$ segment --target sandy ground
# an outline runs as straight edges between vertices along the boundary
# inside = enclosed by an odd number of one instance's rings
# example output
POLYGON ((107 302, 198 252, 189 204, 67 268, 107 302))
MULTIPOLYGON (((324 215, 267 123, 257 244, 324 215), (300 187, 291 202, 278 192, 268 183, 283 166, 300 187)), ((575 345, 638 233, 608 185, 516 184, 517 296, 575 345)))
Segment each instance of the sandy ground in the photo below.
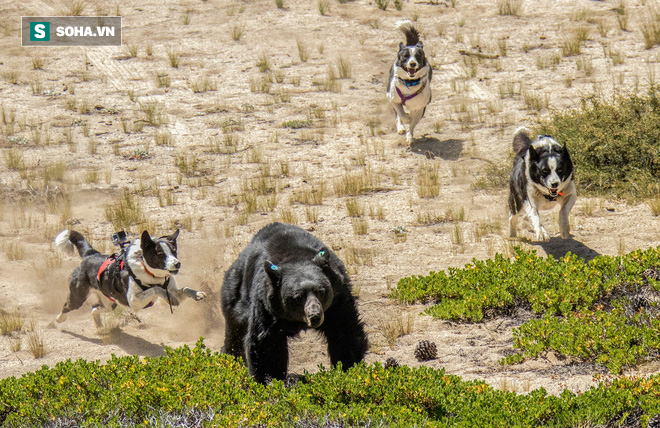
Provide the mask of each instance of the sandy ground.
MULTIPOLYGON (((657 49, 645 50, 640 28, 648 6, 628 0, 625 11, 626 31, 617 24, 616 1, 525 1, 519 17, 498 15, 497 1, 403 2, 402 10, 379 10, 371 1, 329 2, 329 12, 322 16, 316 1, 286 0, 280 10, 273 1, 87 1, 83 14, 123 15, 125 48, 20 48, 20 15, 66 15, 70 2, 29 0, 20 2, 0 1, 0 100, 4 120, 0 124, 0 310, 20 314, 27 321, 21 331, 0 338, 0 377, 14 376, 68 359, 106 360, 112 355, 164 355, 164 346, 192 345, 201 335, 213 350, 221 349, 224 323, 219 308, 219 292, 225 270, 258 229, 274 220, 294 220, 333 247, 349 267, 371 344, 367 362, 396 358, 403 364, 439 367, 468 379, 484 379, 495 387, 523 393, 542 386, 550 392, 587 390, 600 369, 589 364, 549 356, 512 367, 501 367, 497 361, 512 350, 512 330, 531 315, 523 313, 474 325, 448 323, 417 315, 425 308, 397 305, 385 296, 400 278, 511 252, 516 244, 558 257, 571 250, 585 259, 659 245, 658 221, 646 204, 580 196, 571 216, 573 239, 558 238, 557 211, 543 213, 543 222, 553 238, 547 243, 532 243, 530 231, 523 231, 524 241, 508 241, 505 188, 479 190, 473 183, 485 177, 487 166, 506 163, 513 133, 520 125, 534 125, 540 115, 578 105, 581 96, 654 84, 658 66, 657 49), (121 329, 108 336, 95 331, 88 304, 62 324, 49 327, 65 300, 68 276, 80 259, 58 254, 51 243, 58 232, 70 226, 83 232, 100 251, 113 251, 109 236, 115 231, 105 214, 126 189, 136 196, 146 222, 129 228, 135 237, 144 226, 163 234, 181 226, 179 257, 183 265, 177 281, 210 294, 204 302, 186 302, 171 313, 166 303, 134 314, 128 312, 107 314, 106 323, 121 329), (402 36, 393 27, 402 18, 416 19, 434 70, 433 99, 410 147, 394 131, 394 120, 384 96, 385 80, 402 36), (339 180, 359 174, 372 182, 364 193, 353 199, 341 195, 339 180), (437 169, 440 189, 436 197, 422 198, 418 194, 420 170, 437 169), (560 45, 580 26, 589 33, 579 56, 563 57, 560 45), (416 343, 427 338, 439 348, 438 359, 418 364, 412 353, 416 343), (383 330, 390 321, 412 322, 412 331, 389 345, 383 330), (336 81, 334 91, 327 91, 329 66, 337 72, 340 56, 351 65, 350 76, 336 81), (474 61, 458 52, 463 49, 501 55, 498 59, 474 61), (42 358, 33 358, 29 338, 42 339, 46 352, 42 358), (359 224, 347 214, 346 201, 356 202, 362 212, 359 224), (265 188, 270 197, 258 196, 256 213, 245 196, 265 188), (304 197, 323 190, 321 205, 305 204, 304 197), (162 115, 150 124, 144 110, 154 104, 162 115), (295 129, 282 125, 291 120, 306 121, 307 128, 295 129), (178 69, 171 67, 168 53, 179 57, 178 69), (195 93, 192 89, 206 81, 210 90, 195 93), (9 169, 11 157, 20 157, 19 167, 9 169), (443 220, 426 225, 428 216, 443 220), (391 229, 406 230, 399 238, 391 229)), ((312 333, 291 342, 291 372, 315 371, 328 360, 323 341, 312 333)), ((642 374, 658 373, 657 361, 639 367, 642 374)))

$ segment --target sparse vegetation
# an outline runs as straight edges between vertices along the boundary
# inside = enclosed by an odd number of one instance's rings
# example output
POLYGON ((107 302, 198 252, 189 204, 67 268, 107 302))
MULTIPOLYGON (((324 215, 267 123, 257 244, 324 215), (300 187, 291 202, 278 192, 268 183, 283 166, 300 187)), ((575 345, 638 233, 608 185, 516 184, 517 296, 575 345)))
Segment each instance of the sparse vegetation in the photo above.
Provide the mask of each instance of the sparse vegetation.
POLYGON ((554 113, 550 118, 543 120, 536 130, 541 134, 551 135, 558 141, 568 146, 574 163, 581 166, 576 172, 576 182, 581 192, 595 194, 607 193, 634 199, 655 197, 660 194, 660 174, 658 153, 654 148, 654 143, 660 136, 656 123, 660 120, 659 90, 653 87, 646 94, 634 93, 616 93, 612 99, 605 99, 596 95, 583 99, 580 108, 554 113))
POLYGON ((519 17, 522 11, 523 0, 497 0, 498 11, 499 15, 507 15, 512 16, 519 17))

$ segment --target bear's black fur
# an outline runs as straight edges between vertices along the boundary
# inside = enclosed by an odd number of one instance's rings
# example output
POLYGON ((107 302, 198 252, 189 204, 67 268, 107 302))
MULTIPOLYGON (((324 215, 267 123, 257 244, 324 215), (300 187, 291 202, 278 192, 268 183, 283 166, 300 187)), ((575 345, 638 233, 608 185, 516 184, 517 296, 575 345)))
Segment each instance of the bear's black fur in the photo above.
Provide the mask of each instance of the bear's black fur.
POLYGON ((341 362, 344 370, 361 361, 366 353, 368 341, 351 292, 351 284, 344 263, 317 238, 299 227, 288 224, 272 223, 261 229, 242 252, 226 273, 221 293, 221 303, 226 325, 223 352, 244 358, 251 374, 259 382, 264 383, 271 379, 285 379, 288 365, 288 348, 287 339, 309 328, 314 328, 325 336, 332 365, 341 362))

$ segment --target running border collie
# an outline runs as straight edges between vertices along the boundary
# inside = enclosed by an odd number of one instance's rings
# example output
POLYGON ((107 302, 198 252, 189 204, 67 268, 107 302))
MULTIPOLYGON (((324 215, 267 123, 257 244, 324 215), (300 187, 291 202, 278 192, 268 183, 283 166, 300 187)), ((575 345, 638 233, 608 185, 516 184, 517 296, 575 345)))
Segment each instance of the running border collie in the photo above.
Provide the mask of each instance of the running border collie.
MULTIPOLYGON (((100 292, 113 303, 113 308, 119 303, 136 311, 152 306, 159 297, 171 305, 177 305, 187 297, 198 301, 206 297, 205 293, 186 287, 179 289, 173 276, 179 272, 181 264, 177 257, 177 244, 178 230, 171 235, 153 239, 146 230, 121 253, 110 256, 104 255, 94 249, 82 234, 73 230, 64 230, 55 238, 55 244, 60 250, 73 253, 74 247, 82 258, 81 264, 75 268, 70 278, 68 298, 56 320, 61 323, 67 319, 67 313, 81 307, 92 291, 100 292)), ((105 307, 101 300, 92 307, 92 315, 97 328, 103 327, 99 310, 105 307)))
POLYGON ((418 29, 408 20, 397 22, 396 28, 403 32, 406 38, 406 44, 400 43, 397 56, 390 70, 387 92, 387 98, 395 111, 397 123, 397 133, 406 135, 406 140, 409 145, 413 142, 414 129, 423 116, 427 106, 431 100, 431 89, 432 69, 425 56, 418 29), (403 123, 409 124, 407 131, 403 123))
POLYGON ((539 135, 536 140, 532 141, 526 128, 519 128, 515 133, 512 145, 515 155, 509 183, 510 187, 508 203, 509 211, 510 237, 516 237, 518 219, 522 213, 528 218, 534 230, 536 241, 546 241, 550 238, 541 223, 538 211, 552 208, 556 205, 560 204, 559 223, 561 238, 566 239, 570 237, 569 214, 576 200, 576 190, 573 177, 573 165, 567 149, 548 135, 539 135))

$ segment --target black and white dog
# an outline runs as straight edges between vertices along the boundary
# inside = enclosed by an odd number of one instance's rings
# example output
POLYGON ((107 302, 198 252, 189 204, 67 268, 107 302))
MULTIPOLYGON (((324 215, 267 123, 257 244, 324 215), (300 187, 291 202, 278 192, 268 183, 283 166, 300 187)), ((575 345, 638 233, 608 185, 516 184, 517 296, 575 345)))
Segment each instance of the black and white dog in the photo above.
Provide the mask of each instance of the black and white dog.
POLYGON ((402 31, 406 38, 406 45, 400 43, 397 56, 390 70, 387 92, 387 97, 395 111, 397 122, 397 133, 402 134, 406 133, 406 140, 409 145, 413 142, 414 129, 423 116, 427 106, 431 100, 431 89, 432 69, 425 56, 419 32, 409 20, 397 22, 396 27, 402 31), (409 124, 408 131, 404 128, 404 123, 409 124))
POLYGON ((549 136, 545 135, 538 136, 536 140, 532 141, 527 130, 520 127, 516 132, 513 141, 513 148, 515 155, 512 172, 510 178, 510 190, 508 203, 509 209, 510 237, 516 237, 518 217, 523 213, 529 220, 534 230, 536 240, 549 240, 548 234, 540 222, 539 210, 552 208, 556 205, 560 204, 559 223, 561 238, 565 239, 569 238, 569 214, 576 200, 576 190, 573 177, 573 167, 570 156, 566 148, 549 136))
MULTIPOLYGON (((186 298, 200 300, 206 297, 205 293, 186 287, 179 289, 173 276, 179 272, 181 264, 177 257, 177 244, 178 230, 169 236, 153 239, 146 230, 121 253, 110 256, 103 255, 93 248, 81 233, 71 230, 64 230, 55 238, 55 244, 59 249, 72 253, 75 247, 82 258, 81 264, 73 271, 69 283, 69 294, 61 312, 57 318, 57 322, 65 321, 68 312, 80 308, 88 297, 91 291, 98 291, 113 302, 113 309, 117 302, 136 311, 152 306, 159 297, 172 305, 177 305, 186 298)), ((92 313, 97 328, 102 328, 100 310, 105 307, 100 301, 93 306, 92 313)))

